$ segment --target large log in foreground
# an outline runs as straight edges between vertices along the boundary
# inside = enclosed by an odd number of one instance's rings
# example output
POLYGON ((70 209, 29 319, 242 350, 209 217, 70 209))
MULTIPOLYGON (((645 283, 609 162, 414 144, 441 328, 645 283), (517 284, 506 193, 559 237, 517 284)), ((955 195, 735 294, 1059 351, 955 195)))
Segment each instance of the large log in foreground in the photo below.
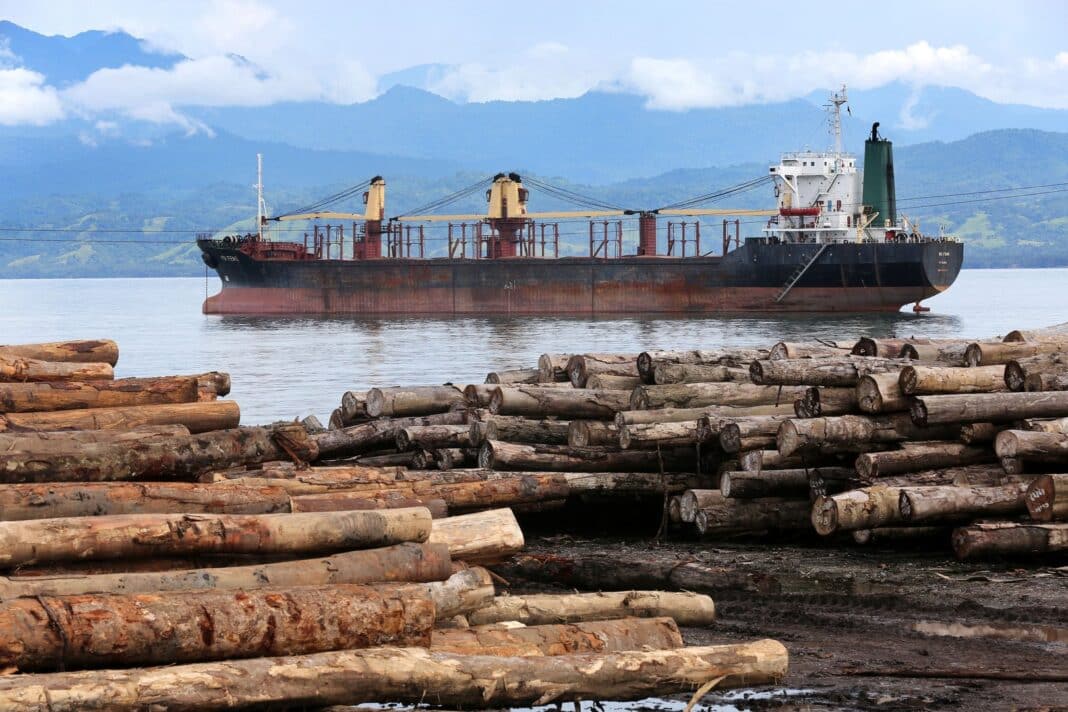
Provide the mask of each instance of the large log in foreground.
POLYGON ((290 655, 382 645, 428 646, 435 617, 434 603, 426 593, 409 589, 403 599, 370 586, 342 585, 242 591, 190 591, 130 595, 94 594, 75 596, 22 598, 0 604, 0 628, 12 634, 0 640, 0 664, 24 671, 44 671, 67 667, 91 667, 168 664, 278 655, 290 655))
POLYGON ((173 376, 156 378, 133 378, 79 382, 67 381, 32 383, 0 383, 0 412, 35 412, 91 408, 196 402, 198 398, 198 379, 191 376, 173 376))
POLYGON ((446 580, 451 574, 451 561, 447 545, 434 544, 402 544, 389 547, 346 552, 316 559, 306 559, 254 565, 152 572, 35 577, 0 577, 0 601, 25 596, 59 596, 92 593, 149 593, 165 591, 188 591, 212 589, 255 589, 271 587, 281 588, 305 585, 327 585, 381 582, 425 582, 446 580))
POLYGON ((811 509, 811 517, 812 525, 819 534, 826 536, 836 532, 875 528, 899 523, 903 521, 900 511, 899 502, 901 489, 895 487, 874 486, 817 498, 811 509))
POLYGON ((999 486, 983 487, 942 486, 924 487, 902 487, 899 497, 899 506, 903 520, 909 522, 950 522, 970 519, 981 516, 1012 515, 1023 512, 1025 508, 1025 495, 1028 483, 1011 483, 999 486))
POLYGON ((1056 433, 1016 430, 1006 430, 999 433, 995 440, 995 450, 999 458, 1016 458, 1025 461, 1029 461, 1064 464, 1068 470, 1068 435, 1056 433))
POLYGON ((203 553, 275 553, 306 554, 385 546, 398 543, 426 541, 431 531, 431 514, 424 508, 386 510, 254 515, 172 514, 123 515, 0 522, 0 566, 13 567, 21 564, 92 559, 132 558, 203 553))
POLYGON ((433 543, 446 545, 453 559, 462 560, 470 564, 485 564, 494 563, 521 551, 525 543, 523 533, 511 509, 503 508, 435 520, 428 541, 433 543))
POLYGON ((103 362, 115 367, 118 360, 118 345, 113 340, 83 340, 73 341, 13 345, 0 345, 0 355, 36 359, 43 361, 86 363, 103 362))
POLYGON ((1048 522, 1054 520, 1068 519, 1068 475, 1058 474, 1039 477, 1032 481, 1025 495, 1025 502, 1032 519, 1039 522, 1048 522))
POLYGON ((181 425, 164 425, 147 427, 124 431, 18 431, 11 433, 0 433, 0 453, 29 452, 42 454, 68 453, 78 450, 86 444, 123 442, 131 445, 139 441, 168 437, 189 436, 189 430, 181 425))
POLYGON ((660 386, 641 386, 635 389, 630 396, 628 405, 617 408, 617 410, 636 410, 657 409, 669 407, 678 408, 693 408, 717 406, 764 406, 790 402, 804 394, 804 387, 788 387, 764 386, 742 383, 686 383, 660 386))
POLYGON ((615 652, 628 650, 673 649, 683 647, 683 640, 674 619, 664 617, 652 618, 626 618, 565 624, 552 624, 527 626, 513 622, 433 631, 430 648, 435 651, 472 655, 520 656, 615 652))
POLYGON ((10 413, 0 416, 0 431, 119 430, 161 425, 182 425, 194 434, 239 427, 240 410, 236 401, 214 401, 138 406, 95 408, 49 412, 25 413, 10 413))
POLYGON ((222 710, 253 707, 312 706, 389 701, 473 708, 489 708, 540 705, 558 701, 590 699, 631 700, 690 691, 718 678, 717 689, 775 683, 786 675, 788 656, 785 646, 775 640, 760 640, 751 643, 651 651, 533 657, 464 656, 415 648, 379 648, 166 667, 17 676, 0 678, 0 707, 13 712, 71 712, 164 709, 173 711, 222 710))
POLYGON ((7 355, 0 352, 0 381, 22 382, 110 380, 114 378, 114 372, 112 366, 106 363, 86 363, 52 362, 7 355))
POLYGON ((368 415, 373 418, 384 416, 396 417, 409 416, 418 416, 444 412, 464 405, 463 389, 450 385, 440 386, 373 388, 368 391, 366 397, 366 410, 368 415))
POLYGON ((945 423, 986 422, 1006 422, 1029 418, 1054 418, 1068 416, 1068 392, 1012 392, 953 395, 922 396, 914 398, 910 406, 911 417, 917 425, 922 426, 945 423))
POLYGON ((568 594, 538 594, 518 596, 499 596, 488 606, 468 615, 469 623, 476 625, 514 621, 528 625, 605 620, 623 617, 668 617, 685 626, 710 626, 715 620, 715 605, 708 595, 680 592, 648 591, 620 591, 611 592, 568 594))
POLYGON ((895 443, 917 438, 929 439, 954 438, 959 435, 959 427, 952 425, 930 428, 921 428, 913 424, 908 415, 903 413, 875 416, 851 415, 787 420, 779 427, 777 435, 777 448, 785 457, 801 452, 832 448, 844 452, 866 450, 874 443, 895 443))
POLYGON ((630 393, 626 391, 616 391, 581 389, 543 388, 532 386, 500 386, 491 392, 489 406, 490 413, 504 415, 516 415, 534 418, 542 418, 552 416, 570 419, 612 420, 617 412, 629 409, 630 393))
POLYGON ((899 370, 905 362, 901 360, 858 357, 847 358, 758 360, 751 363, 749 372, 752 383, 760 385, 854 387, 862 376, 899 370))
POLYGON ((913 472, 943 467, 953 467, 991 462, 995 460, 994 454, 987 448, 970 446, 957 442, 932 441, 906 443, 903 449, 864 453, 858 456, 855 465, 857 473, 863 480, 870 481, 877 478, 900 473, 913 472))
POLYGON ((1005 382, 1005 369, 1000 366, 991 366, 967 368, 926 366, 906 366, 900 371, 899 386, 902 393, 909 396, 920 395, 979 393, 987 392, 999 392, 1007 390, 1005 382))
POLYGON ((953 548, 958 558, 963 559, 987 558, 1001 556, 1033 555, 1068 550, 1068 523, 1033 523, 1029 524, 1005 522, 991 522, 974 524, 956 529, 952 535, 953 548))

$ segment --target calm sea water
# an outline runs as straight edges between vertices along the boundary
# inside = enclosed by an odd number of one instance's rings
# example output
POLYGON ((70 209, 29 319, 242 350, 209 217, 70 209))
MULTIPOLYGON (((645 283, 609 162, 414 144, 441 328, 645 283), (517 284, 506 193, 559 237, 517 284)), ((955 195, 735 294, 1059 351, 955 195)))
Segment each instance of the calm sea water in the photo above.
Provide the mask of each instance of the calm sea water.
POLYGON ((1042 270, 964 270, 951 290, 925 303, 933 310, 925 314, 826 316, 756 316, 685 318, 644 317, 589 319, 530 317, 380 319, 376 318, 236 317, 202 316, 200 309, 206 291, 217 292, 218 279, 0 280, 0 344, 82 338, 113 338, 120 344, 119 376, 144 376, 224 370, 232 375, 232 397, 241 403, 245 425, 315 414, 325 421, 346 390, 388 385, 482 382, 488 370, 535 366, 538 355, 547 352, 636 352, 653 349, 770 345, 778 341, 823 338, 855 339, 863 335, 881 336, 980 337, 1068 321, 1068 269, 1042 270))

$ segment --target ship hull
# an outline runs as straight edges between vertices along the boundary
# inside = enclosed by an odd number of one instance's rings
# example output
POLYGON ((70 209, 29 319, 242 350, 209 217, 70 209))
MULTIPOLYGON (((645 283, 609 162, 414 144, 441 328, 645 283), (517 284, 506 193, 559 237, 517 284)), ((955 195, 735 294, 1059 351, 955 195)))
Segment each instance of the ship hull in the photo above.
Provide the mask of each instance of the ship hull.
POLYGON ((438 259, 327 260, 254 259, 233 245, 201 240, 206 262, 218 271, 224 288, 204 302, 205 314, 351 314, 384 315, 439 314, 594 315, 629 314, 693 314, 743 312, 891 312, 947 289, 958 275, 963 257, 962 244, 954 242, 878 243, 848 243, 828 245, 811 264, 821 246, 814 244, 772 244, 753 239, 724 257, 676 258, 658 257, 462 260, 438 259), (798 270, 809 265, 795 285, 777 300, 798 270))

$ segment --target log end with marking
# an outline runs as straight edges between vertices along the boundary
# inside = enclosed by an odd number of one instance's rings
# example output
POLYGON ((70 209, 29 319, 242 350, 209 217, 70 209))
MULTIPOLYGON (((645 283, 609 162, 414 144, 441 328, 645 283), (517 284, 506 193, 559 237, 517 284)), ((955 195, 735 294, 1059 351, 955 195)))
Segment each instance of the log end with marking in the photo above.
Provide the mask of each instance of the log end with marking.
POLYGON ((1031 482, 1025 494, 1025 503, 1032 520, 1042 522, 1052 521, 1054 514, 1054 507, 1056 500, 1056 483, 1052 476, 1046 475, 1037 478, 1031 482))

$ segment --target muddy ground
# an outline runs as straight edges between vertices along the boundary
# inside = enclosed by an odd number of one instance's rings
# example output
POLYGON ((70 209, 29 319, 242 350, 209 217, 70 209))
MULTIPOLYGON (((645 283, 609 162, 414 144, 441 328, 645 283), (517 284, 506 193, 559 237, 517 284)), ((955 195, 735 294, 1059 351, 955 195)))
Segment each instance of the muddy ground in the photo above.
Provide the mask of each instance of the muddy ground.
POLYGON ((527 548, 515 562, 497 568, 514 593, 541 590, 614 590, 631 587, 683 588, 710 594, 716 603, 718 622, 712 627, 683 629, 687 643, 695 645, 735 642, 768 637, 782 641, 790 651, 789 673, 782 687, 796 692, 747 699, 716 692, 704 698, 703 705, 729 704, 740 709, 925 710, 1068 709, 1068 557, 1027 561, 962 563, 955 560, 943 535, 907 544, 856 545, 851 538, 830 541, 804 536, 697 542, 678 533, 657 544, 653 530, 628 524, 651 521, 626 510, 597 521, 565 516, 573 526, 560 527, 561 517, 526 522, 527 548))

